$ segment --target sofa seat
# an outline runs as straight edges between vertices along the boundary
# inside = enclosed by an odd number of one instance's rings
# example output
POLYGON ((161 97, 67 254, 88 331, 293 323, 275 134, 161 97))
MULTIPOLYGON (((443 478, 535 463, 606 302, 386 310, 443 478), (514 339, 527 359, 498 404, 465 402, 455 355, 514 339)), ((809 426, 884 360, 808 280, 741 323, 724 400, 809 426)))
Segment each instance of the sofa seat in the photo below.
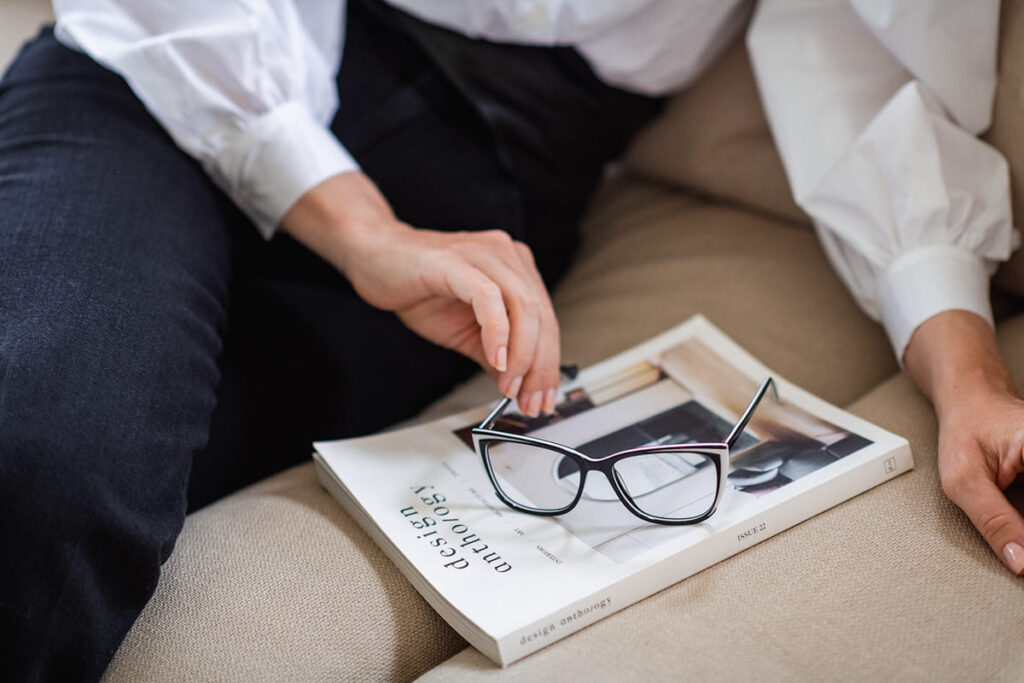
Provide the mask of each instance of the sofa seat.
MULTIPOLYGON (((642 132, 592 204, 576 263, 554 294, 566 360, 588 365, 701 312, 783 376, 911 440, 916 469, 788 530, 502 670, 467 645, 419 596, 386 557, 316 482, 311 462, 281 473, 190 515, 153 598, 128 635, 104 676, 106 681, 552 680, 1024 680, 1024 581, 1009 575, 960 511, 941 494, 936 471, 936 424, 930 406, 898 368, 882 329, 860 312, 829 266, 805 215, 793 203, 763 118, 743 44, 737 43, 697 85, 671 101, 663 117, 642 132)), ((1001 79, 994 124, 986 138, 1008 156, 1018 216, 1024 205, 1024 0, 1005 0, 1002 14, 1001 79)), ((0 66, 50 13, 43 0, 6 0, 0 25, 0 66)), ((1004 295, 998 336, 1016 382, 1024 385, 1024 305, 1010 293, 1004 295)), ((427 409, 420 421, 495 399, 491 380, 479 376, 427 409)), ((1024 295, 1024 257, 1018 254, 997 278, 1006 291, 1024 295)), ((1024 489, 1014 485, 1009 493, 1019 508, 1024 504, 1024 489)))
MULTIPOLYGON (((380 680, 545 680, 564 670, 574 679, 677 680, 740 679, 889 678, 901 671, 939 680, 995 678, 1004 673, 1024 676, 1024 656, 1017 645, 1024 630, 1024 583, 1009 574, 939 487, 936 470, 936 424, 929 405, 896 366, 881 328, 861 315, 827 263, 812 232, 804 226, 704 200, 636 178, 620 178, 604 189, 588 218, 580 258, 554 297, 563 326, 565 358, 589 363, 632 345, 700 311, 779 372, 830 400, 911 440, 917 469, 752 548, 502 670, 464 643, 424 602, 370 540, 318 485, 311 464, 302 465, 190 515, 153 600, 130 633, 108 673, 107 680, 380 680)), ((491 380, 480 376, 433 406, 419 419, 428 419, 495 399, 491 380)), ((1024 381, 1024 328, 1024 316, 1004 323, 999 334, 1019 381, 1024 381)))

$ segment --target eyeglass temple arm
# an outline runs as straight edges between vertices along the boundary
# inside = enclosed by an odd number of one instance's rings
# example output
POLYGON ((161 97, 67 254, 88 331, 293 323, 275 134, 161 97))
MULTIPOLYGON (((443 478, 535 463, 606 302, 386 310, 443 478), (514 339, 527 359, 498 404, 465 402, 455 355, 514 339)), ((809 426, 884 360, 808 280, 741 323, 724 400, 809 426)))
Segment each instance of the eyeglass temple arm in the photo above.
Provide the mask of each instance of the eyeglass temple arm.
MULTIPOLYGON (((493 423, 506 409, 513 399, 509 397, 504 397, 495 407, 481 423, 478 428, 483 429, 488 429, 493 423)), ((578 373, 578 366, 574 364, 560 365, 560 373, 570 380, 576 379, 578 373)))
POLYGON ((735 443, 739 438, 768 389, 772 390, 773 397, 778 400, 777 390, 773 379, 770 377, 763 382, 755 395, 751 400, 743 414, 733 428, 726 440, 727 445, 731 450, 735 443))
POLYGON ((480 423, 479 428, 482 429, 489 429, 493 423, 504 411, 513 399, 508 397, 503 397, 485 419, 480 423))

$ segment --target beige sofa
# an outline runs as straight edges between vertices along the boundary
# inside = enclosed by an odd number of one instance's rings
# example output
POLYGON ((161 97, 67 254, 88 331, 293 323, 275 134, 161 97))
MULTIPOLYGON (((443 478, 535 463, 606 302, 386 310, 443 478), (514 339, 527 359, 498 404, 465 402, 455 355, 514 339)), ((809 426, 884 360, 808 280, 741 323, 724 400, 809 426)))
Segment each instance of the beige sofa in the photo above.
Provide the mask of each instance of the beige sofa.
MULTIPOLYGON (((787 378, 911 440, 917 469, 748 550, 501 671, 470 647, 435 614, 359 528, 316 483, 311 463, 280 474, 190 516, 154 596, 112 662, 106 680, 507 680, 847 680, 1024 680, 1024 580, 1009 575, 963 516, 940 492, 936 470, 936 424, 929 405, 899 371, 882 330, 859 311, 827 263, 806 218, 792 202, 760 109, 743 46, 738 43, 696 87, 674 100, 665 115, 638 138, 615 177, 593 203, 576 265, 554 296, 564 332, 564 358, 586 365, 701 312, 787 378)), ((1024 214, 1024 0, 1004 4, 1000 95, 990 140, 1012 160, 1017 216, 1024 214)), ((1024 307, 1006 289, 998 291, 999 338, 1018 383, 1024 377, 1024 307)), ((47 11, 35 0, 5 0, 0 13, 0 64, 47 11)), ((495 394, 488 381, 478 378, 432 407, 425 418, 491 400, 495 394)), ((1024 293, 1024 261, 1006 266, 998 277, 1003 288, 1024 293)), ((1020 506, 1024 492, 1015 486, 1010 494, 1020 506)))

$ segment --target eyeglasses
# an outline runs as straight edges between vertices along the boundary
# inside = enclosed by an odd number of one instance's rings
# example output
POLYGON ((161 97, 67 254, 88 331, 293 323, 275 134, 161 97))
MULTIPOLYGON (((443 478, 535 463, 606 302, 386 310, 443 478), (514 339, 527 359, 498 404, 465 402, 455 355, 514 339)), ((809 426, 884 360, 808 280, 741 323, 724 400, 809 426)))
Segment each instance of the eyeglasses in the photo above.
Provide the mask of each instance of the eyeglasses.
POLYGON ((714 514, 725 491, 730 461, 730 453, 769 387, 777 395, 773 380, 770 376, 762 384, 724 441, 704 443, 658 443, 595 457, 557 443, 529 436, 491 429, 513 400, 504 397, 479 426, 471 430, 472 440, 498 496, 509 508, 526 513, 545 516, 563 515, 573 509, 582 498, 588 473, 595 470, 602 473, 621 502, 630 512, 647 522, 669 525, 683 525, 699 523, 714 514))

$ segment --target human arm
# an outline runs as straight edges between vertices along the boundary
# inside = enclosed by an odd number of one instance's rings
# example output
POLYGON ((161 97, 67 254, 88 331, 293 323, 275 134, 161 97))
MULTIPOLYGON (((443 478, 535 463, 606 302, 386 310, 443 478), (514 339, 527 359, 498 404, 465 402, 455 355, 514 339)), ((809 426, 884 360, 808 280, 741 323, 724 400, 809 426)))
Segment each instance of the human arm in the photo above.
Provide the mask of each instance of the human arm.
POLYGON ((467 354, 497 375, 502 391, 517 394, 527 412, 553 409, 558 363, 558 332, 549 299, 527 249, 498 233, 451 234, 415 229, 396 220, 385 200, 327 127, 337 108, 335 73, 340 62, 345 2, 306 3, 260 0, 212 3, 201 0, 57 0, 58 36, 121 75, 181 149, 198 159, 211 177, 269 239, 279 225, 338 268, 354 283, 357 292, 371 304, 395 311, 408 326, 431 340, 467 354))
POLYGON ((941 485, 948 497, 962 509, 1005 565, 1017 575, 1024 574, 1024 519, 1002 492, 1024 471, 1024 403, 1002 361, 991 326, 977 315, 963 311, 947 311, 928 319, 914 332, 905 357, 907 370, 934 405, 940 426, 938 459, 941 485))
POLYGON ((312 6, 297 2, 174 0, 54 0, 58 39, 84 52, 122 77, 179 147, 199 161, 207 173, 252 220, 263 235, 270 238, 285 211, 307 191, 330 176, 357 169, 358 165, 326 127, 338 107, 334 78, 340 58, 343 24, 342 3, 322 3, 312 6), (331 27, 314 33, 314 26, 331 27))
POLYGON ((364 174, 356 172, 334 176, 305 194, 283 217, 282 228, 344 273, 362 299, 381 309, 394 311, 405 325, 428 340, 474 359, 496 379, 501 393, 519 400, 520 409, 530 415, 554 411, 559 363, 559 331, 552 305, 528 247, 498 230, 475 232, 444 232, 414 228, 396 219, 384 197, 364 174))
MULTIPOLYGON (((935 405, 940 419, 940 474, 950 498, 962 505, 996 505, 995 478, 980 502, 965 493, 969 485, 952 473, 956 445, 971 438, 996 439, 998 428, 990 419, 973 432, 964 418, 970 406, 956 396, 947 372, 952 360, 975 369, 987 390, 969 391, 976 405, 1001 402, 1006 390, 995 377, 1006 376, 992 337, 992 316, 988 298, 988 277, 1018 243, 1010 217, 1007 167, 1001 156, 974 136, 988 125, 994 89, 998 2, 963 3, 935 0, 909 4, 892 1, 836 0, 764 0, 747 39, 769 121, 798 203, 811 215, 828 256, 864 311, 885 325, 896 354, 935 405), (948 324, 965 317, 988 328, 948 324)), ((975 511, 964 508, 991 544, 996 541, 975 511)), ((964 457, 980 467, 984 455, 976 448, 964 457)))

